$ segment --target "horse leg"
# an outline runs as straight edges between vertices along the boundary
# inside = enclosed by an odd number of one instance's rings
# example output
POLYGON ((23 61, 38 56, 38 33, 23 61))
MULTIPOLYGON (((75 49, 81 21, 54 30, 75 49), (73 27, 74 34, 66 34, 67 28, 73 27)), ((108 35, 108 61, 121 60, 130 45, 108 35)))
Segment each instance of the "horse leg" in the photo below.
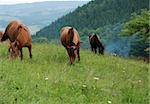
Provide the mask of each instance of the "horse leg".
POLYGON ((23 57, 22 48, 20 49, 21 57, 20 55, 22 61, 23 57))
POLYGON ((78 61, 80 61, 80 57, 79 48, 77 51, 78 59, 78 61))
POLYGON ((29 56, 32 60, 32 46, 30 46, 28 48, 29 52, 29 56))
POLYGON ((72 64, 72 60, 70 54, 69 53, 69 49, 66 48, 69 58, 70 62, 70 64, 72 64))

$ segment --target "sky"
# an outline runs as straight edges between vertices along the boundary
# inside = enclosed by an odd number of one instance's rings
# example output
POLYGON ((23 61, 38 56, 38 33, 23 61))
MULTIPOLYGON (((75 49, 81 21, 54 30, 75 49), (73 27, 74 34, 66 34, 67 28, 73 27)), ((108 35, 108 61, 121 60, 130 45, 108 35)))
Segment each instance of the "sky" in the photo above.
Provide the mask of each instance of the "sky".
POLYGON ((25 3, 29 3, 36 2, 49 1, 91 1, 89 0, 0 0, 0 4, 12 4, 25 3))

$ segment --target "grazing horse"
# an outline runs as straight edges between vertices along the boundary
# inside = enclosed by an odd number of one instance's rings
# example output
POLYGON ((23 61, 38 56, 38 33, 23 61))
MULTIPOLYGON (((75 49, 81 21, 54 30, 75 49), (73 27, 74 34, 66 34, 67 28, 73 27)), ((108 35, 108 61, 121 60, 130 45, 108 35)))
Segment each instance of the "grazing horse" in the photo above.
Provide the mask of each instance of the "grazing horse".
POLYGON ((9 49, 9 51, 12 51, 9 53, 14 54, 20 53, 21 60, 23 59, 22 48, 24 47, 28 47, 29 53, 30 58, 32 58, 32 51, 31 53, 32 45, 32 39, 29 31, 27 27, 21 23, 17 21, 13 21, 9 23, 8 26, 7 26, 2 38, 1 37, 1 41, 5 41, 5 40, 9 39, 11 43, 10 43, 11 45, 9 49))
POLYGON ((62 45, 66 48, 68 54, 70 59, 70 64, 73 64, 75 60, 76 57, 78 57, 78 61, 80 61, 80 56, 79 52, 80 44, 80 38, 78 33, 76 29, 72 27, 63 27, 60 32, 61 38, 60 37, 62 45))
POLYGON ((93 34, 89 36, 89 41, 91 46, 91 50, 95 52, 96 54, 97 52, 97 47, 99 50, 99 54, 102 54, 103 56, 104 52, 104 47, 101 42, 99 38, 96 34, 93 34))

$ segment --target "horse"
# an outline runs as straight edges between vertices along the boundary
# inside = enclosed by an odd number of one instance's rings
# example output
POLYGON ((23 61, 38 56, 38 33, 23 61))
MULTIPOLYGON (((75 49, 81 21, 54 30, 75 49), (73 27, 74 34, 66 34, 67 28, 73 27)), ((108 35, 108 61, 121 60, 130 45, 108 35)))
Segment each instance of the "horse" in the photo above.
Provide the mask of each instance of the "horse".
POLYGON ((93 33, 94 34, 89 35, 89 40, 91 47, 91 51, 95 51, 93 52, 97 53, 97 47, 99 51, 99 54, 102 54, 103 56, 104 52, 104 47, 99 38, 98 35, 93 33))
POLYGON ((70 62, 70 64, 73 64, 75 60, 76 57, 78 57, 78 61, 80 61, 80 52, 79 54, 80 46, 80 38, 78 33, 76 29, 72 27, 63 27, 60 32, 60 39, 62 44, 65 48, 66 49, 69 56, 70 62))
POLYGON ((29 51, 29 55, 31 59, 32 57, 32 51, 31 53, 32 47, 32 40, 31 35, 28 28, 20 22, 18 21, 13 21, 9 23, 8 26, 7 26, 2 38, 1 37, 1 41, 4 41, 8 39, 10 40, 11 46, 9 49, 10 51, 10 49, 12 50, 11 54, 15 54, 20 53, 20 57, 22 61, 23 57, 22 50, 23 47, 27 47, 29 51), (17 52, 18 51, 20 52, 17 52))

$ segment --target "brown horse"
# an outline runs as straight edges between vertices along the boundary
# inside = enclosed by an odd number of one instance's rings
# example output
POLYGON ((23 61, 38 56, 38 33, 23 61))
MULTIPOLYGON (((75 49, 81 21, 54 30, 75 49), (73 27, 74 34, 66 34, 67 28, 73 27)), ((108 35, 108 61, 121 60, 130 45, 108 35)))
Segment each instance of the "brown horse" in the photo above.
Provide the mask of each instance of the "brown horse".
POLYGON ((91 46, 91 50, 96 52, 94 53, 97 53, 97 47, 99 50, 99 54, 102 54, 103 56, 104 52, 104 47, 101 42, 99 38, 96 34, 93 34, 89 36, 89 41, 91 46))
POLYGON ((9 51, 12 50, 11 53, 14 54, 20 53, 21 60, 23 59, 22 48, 24 47, 28 47, 29 51, 29 55, 31 59, 32 57, 32 51, 31 53, 32 45, 32 39, 29 31, 27 27, 21 23, 17 21, 14 21, 10 22, 6 28, 6 29, 1 40, 1 41, 5 41, 5 40, 9 39, 11 43, 11 45, 9 49, 9 51), (18 50, 19 52, 16 51, 18 50))
POLYGON ((73 64, 77 55, 78 58, 78 61, 80 61, 80 56, 79 52, 80 44, 80 38, 78 33, 76 29, 72 27, 63 27, 60 32, 61 36, 61 42, 62 44, 66 49, 70 59, 70 64, 73 64))

